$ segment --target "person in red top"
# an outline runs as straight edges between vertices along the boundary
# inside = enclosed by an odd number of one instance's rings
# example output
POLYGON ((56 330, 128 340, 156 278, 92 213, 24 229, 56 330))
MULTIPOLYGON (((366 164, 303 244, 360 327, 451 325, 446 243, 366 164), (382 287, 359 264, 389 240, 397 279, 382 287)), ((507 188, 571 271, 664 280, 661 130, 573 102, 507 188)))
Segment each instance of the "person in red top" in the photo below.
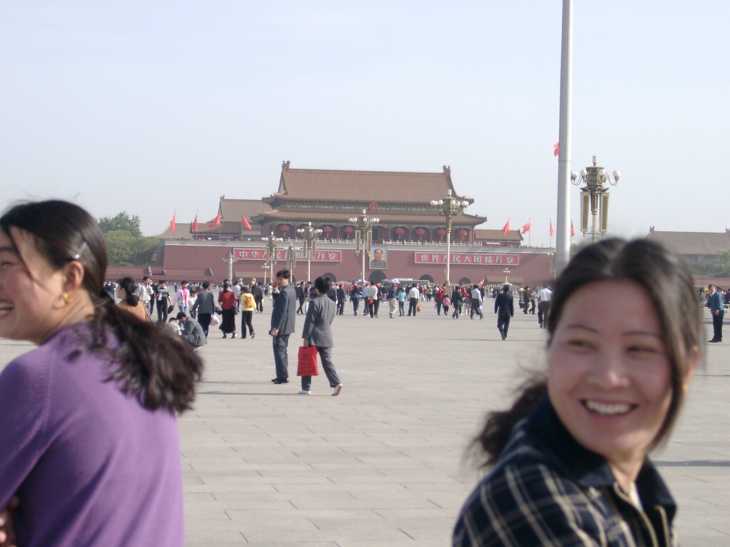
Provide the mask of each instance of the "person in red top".
POLYGON ((227 336, 230 332, 232 338, 235 338, 236 328, 235 329, 236 299, 235 294, 231 289, 229 283, 224 283, 223 287, 217 298, 222 310, 222 317, 221 330, 223 333, 223 338, 227 338, 227 336))

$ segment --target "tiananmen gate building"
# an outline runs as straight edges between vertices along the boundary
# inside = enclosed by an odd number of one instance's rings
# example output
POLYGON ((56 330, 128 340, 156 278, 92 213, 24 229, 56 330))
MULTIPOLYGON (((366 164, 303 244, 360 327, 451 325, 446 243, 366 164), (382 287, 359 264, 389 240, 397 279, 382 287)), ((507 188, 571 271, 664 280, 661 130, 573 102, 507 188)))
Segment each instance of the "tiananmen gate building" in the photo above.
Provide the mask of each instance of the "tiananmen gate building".
MULTIPOLYGON (((448 165, 436 172, 398 172, 310 169, 293 168, 287 160, 282 165, 277 191, 260 200, 220 197, 216 217, 208 222, 177 223, 160 236, 164 242, 145 272, 158 279, 220 282, 232 272, 233 278, 263 278, 269 256, 264 237, 272 233, 281 240, 275 258, 275 269, 287 268, 287 247, 302 248, 303 242, 297 239, 297 229, 310 223, 323 231, 311 263, 312 277, 327 274, 336 281, 352 281, 361 277, 361 257, 355 253, 355 227, 349 220, 366 210, 368 215, 378 217, 381 221, 373 227, 373 247, 366 263, 366 279, 374 281, 390 278, 422 279, 440 283, 445 281, 446 249, 446 230, 444 217, 429 202, 444 198, 449 191, 458 197, 448 165)), ((508 277, 512 283, 532 285, 552 279, 552 254, 547 250, 523 248, 521 232, 480 229, 487 217, 464 212, 453 218, 451 268, 451 282, 470 283, 500 283, 508 277)), ((308 267, 300 250, 294 273, 298 280, 305 279, 308 267)), ((135 274, 128 268, 112 268, 111 274, 135 274)))

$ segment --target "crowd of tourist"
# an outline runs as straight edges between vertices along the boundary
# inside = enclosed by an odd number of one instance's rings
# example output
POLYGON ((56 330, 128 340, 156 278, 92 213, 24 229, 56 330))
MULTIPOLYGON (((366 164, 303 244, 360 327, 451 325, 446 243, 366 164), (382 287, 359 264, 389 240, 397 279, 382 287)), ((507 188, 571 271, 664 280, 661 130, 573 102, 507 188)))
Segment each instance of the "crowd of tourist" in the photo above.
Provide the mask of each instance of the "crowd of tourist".
MULTIPOLYGON (((648 240, 607 239, 581 249, 550 288, 472 285, 457 286, 390 282, 333 286, 327 277, 293 285, 288 270, 279 271, 271 286, 227 280, 221 285, 125 279, 105 284, 106 250, 97 222, 79 206, 58 200, 17 205, 0 217, 0 337, 33 342, 38 347, 10 362, 0 376, 0 545, 149 545, 175 547, 183 545, 183 491, 177 416, 191 408, 204 365, 197 351, 217 323, 223 338, 236 338, 238 320, 241 338, 254 338, 254 316, 268 293, 273 298, 269 334, 272 338, 277 385, 289 383, 288 346, 298 312, 305 315, 300 346, 316 350, 334 397, 344 388, 332 359, 334 338, 331 326, 349 296, 354 315, 376 320, 386 302, 389 317, 414 317, 432 305, 435 317, 483 319, 486 298, 493 298, 500 334, 505 340, 516 301, 523 314, 535 314, 547 332, 546 371, 528 379, 508 409, 488 412, 482 431, 473 441, 474 454, 488 470, 463 505, 453 530, 453 545, 674 545, 676 504, 649 454, 667 441, 681 411, 694 370, 702 363, 704 348, 702 304, 710 309, 715 332, 710 342, 721 342, 725 299, 716 286, 696 293, 688 268, 664 248, 648 240)), ((312 373, 301 373, 301 396, 312 393, 312 373)))

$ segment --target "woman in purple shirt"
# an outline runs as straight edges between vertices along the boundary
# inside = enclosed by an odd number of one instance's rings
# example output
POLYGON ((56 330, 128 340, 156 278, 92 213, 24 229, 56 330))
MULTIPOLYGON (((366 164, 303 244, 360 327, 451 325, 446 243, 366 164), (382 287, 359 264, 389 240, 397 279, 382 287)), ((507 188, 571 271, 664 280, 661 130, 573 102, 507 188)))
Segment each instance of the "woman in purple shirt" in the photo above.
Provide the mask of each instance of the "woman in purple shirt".
POLYGON ((107 264, 105 241, 95 219, 78 206, 62 201, 46 201, 17 205, 0 217, 0 337, 34 342, 39 347, 11 362, 0 374, 0 511, 12 506, 9 521, 0 526, 0 545, 37 546, 183 546, 182 481, 176 416, 191 407, 202 370, 201 360, 180 338, 115 306, 102 290, 107 264))

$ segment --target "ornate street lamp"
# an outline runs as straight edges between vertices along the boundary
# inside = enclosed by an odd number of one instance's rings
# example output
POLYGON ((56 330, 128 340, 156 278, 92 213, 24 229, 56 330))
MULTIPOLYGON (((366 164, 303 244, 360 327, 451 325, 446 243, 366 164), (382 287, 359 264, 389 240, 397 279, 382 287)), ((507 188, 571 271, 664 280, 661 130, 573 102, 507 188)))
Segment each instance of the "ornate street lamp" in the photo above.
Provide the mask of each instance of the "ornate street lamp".
POLYGON ((376 217, 368 217, 366 214, 366 209, 362 209, 362 214, 357 217, 353 217, 349 219, 350 223, 355 225, 356 233, 356 254, 360 254, 362 262, 361 279, 365 280, 365 264, 366 254, 369 254, 372 242, 372 227, 380 222, 380 219, 376 217))
POLYGON ((287 249, 287 260, 288 268, 290 271, 293 282, 296 275, 294 275, 296 263, 297 258, 296 253, 300 248, 294 246, 290 244, 287 249))
POLYGON ((596 241, 599 237, 606 234, 608 225, 609 188, 605 184, 616 185, 621 178, 620 172, 613 170, 610 174, 605 172, 604 167, 598 165, 596 156, 592 157, 592 165, 582 170, 580 174, 572 173, 571 178, 573 184, 577 186, 584 185, 581 189, 581 230, 584 236, 589 233, 592 241, 596 241), (591 217, 591 226, 589 231, 588 222, 589 213, 591 217))
POLYGON ((276 251, 278 247, 276 244, 284 240, 280 237, 275 237, 273 231, 271 231, 269 236, 261 239, 266 242, 266 247, 268 255, 268 260, 270 268, 270 282, 274 283, 273 282, 274 276, 274 269, 276 261, 276 251))
POLYGON ((311 282, 311 262, 312 256, 316 248, 316 239, 322 234, 323 230, 313 227, 311 221, 302 228, 297 229, 297 233, 304 239, 304 249, 307 260, 307 281, 311 282))
POLYGON ((474 198, 460 197, 454 196, 452 190, 449 189, 445 198, 438 200, 433 200, 430 202, 431 206, 439 209, 439 213, 445 218, 446 224, 447 250, 446 281, 447 285, 450 286, 450 266, 451 244, 452 223, 454 218, 463 212, 463 210, 474 202, 474 198))

